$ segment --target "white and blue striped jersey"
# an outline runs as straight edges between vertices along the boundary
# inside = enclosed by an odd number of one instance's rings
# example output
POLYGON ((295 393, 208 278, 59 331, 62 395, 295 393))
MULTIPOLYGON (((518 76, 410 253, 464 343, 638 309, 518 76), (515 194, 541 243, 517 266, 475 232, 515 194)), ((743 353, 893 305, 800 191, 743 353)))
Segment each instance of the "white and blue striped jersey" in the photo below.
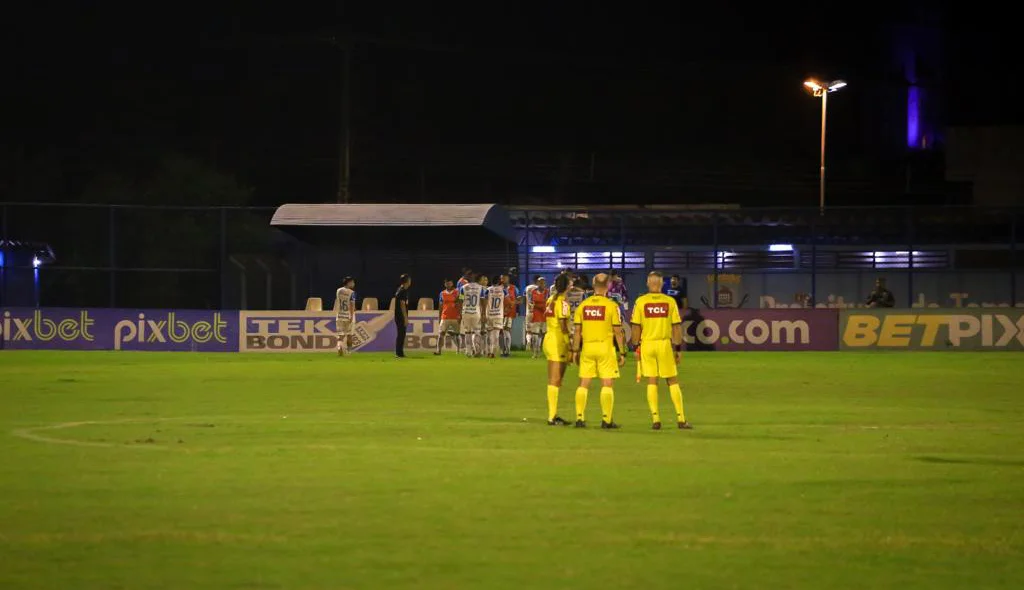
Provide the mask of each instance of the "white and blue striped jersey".
POLYGON ((460 289, 460 295, 462 299, 462 315, 480 315, 481 305, 483 302, 485 288, 478 283, 473 282, 463 285, 460 289))
POLYGON ((487 287, 486 317, 490 319, 502 319, 504 316, 504 301, 506 294, 506 288, 500 285, 487 287))

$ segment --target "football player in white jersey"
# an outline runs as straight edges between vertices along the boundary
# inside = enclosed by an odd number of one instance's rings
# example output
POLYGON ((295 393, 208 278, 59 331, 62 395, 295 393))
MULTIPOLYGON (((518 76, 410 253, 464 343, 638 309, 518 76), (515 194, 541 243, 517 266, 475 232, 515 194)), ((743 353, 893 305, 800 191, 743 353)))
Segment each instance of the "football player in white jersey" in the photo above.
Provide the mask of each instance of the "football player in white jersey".
POLYGON ((342 286, 336 292, 336 298, 333 310, 336 316, 336 324, 338 339, 338 355, 343 356, 347 354, 352 345, 352 338, 355 332, 355 280, 351 277, 345 277, 342 282, 342 286))
POLYGON ((461 331, 464 341, 464 350, 468 357, 476 356, 480 351, 481 311, 484 301, 485 288, 481 282, 486 282, 486 277, 482 277, 475 282, 469 282, 463 285, 460 289, 461 310, 462 314, 461 321, 461 331))
POLYGON ((496 276, 494 284, 487 289, 485 314, 487 354, 489 358, 495 358, 496 354, 500 352, 500 335, 504 325, 504 303, 507 289, 501 284, 501 278, 496 276))

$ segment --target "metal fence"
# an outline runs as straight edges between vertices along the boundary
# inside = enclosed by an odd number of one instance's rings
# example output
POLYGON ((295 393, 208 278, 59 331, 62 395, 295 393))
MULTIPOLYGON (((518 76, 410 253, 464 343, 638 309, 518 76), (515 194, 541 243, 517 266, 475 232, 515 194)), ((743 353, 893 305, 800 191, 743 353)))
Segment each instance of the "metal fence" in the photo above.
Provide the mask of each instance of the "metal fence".
MULTIPOLYGON (((638 207, 606 207, 520 208, 509 211, 519 232, 519 267, 523 277, 570 267, 595 272, 612 268, 638 276, 653 267, 708 283, 710 293, 718 293, 718 277, 745 276, 754 296, 792 299, 804 293, 819 302, 838 289, 858 293, 877 275, 887 275, 900 286, 900 303, 916 301, 923 285, 937 293, 965 292, 968 285, 987 298, 1016 305, 1024 259, 1017 243, 1024 230, 1024 209, 964 207, 875 207, 819 209, 638 207)), ((225 309, 295 308, 312 292, 314 267, 304 266, 293 239, 269 227, 274 208, 0 203, 0 304, 34 304, 45 306, 225 309), (33 265, 32 257, 18 254, 33 245, 51 247, 55 257, 33 265)))
POLYGON ((558 272, 560 268, 577 268, 591 273, 610 268, 627 277, 655 268, 688 279, 693 293, 702 294, 710 306, 734 305, 743 300, 734 295, 739 283, 752 305, 834 304, 840 306, 863 300, 876 278, 885 278, 897 295, 897 305, 950 304, 979 301, 1014 306, 1024 288, 1019 270, 1024 263, 1017 246, 1024 212, 1021 208, 939 207, 849 207, 818 209, 722 207, 715 209, 608 207, 577 209, 552 207, 515 211, 512 218, 520 231, 520 265, 530 273, 558 272))
POLYGON ((239 307, 238 285, 228 279, 227 268, 237 264, 255 267, 255 260, 273 262, 278 253, 269 224, 274 208, 200 207, 0 203, 0 241, 6 242, 0 297, 24 300, 28 289, 34 302, 42 306, 70 306, 215 309, 239 307), (38 260, 33 266, 31 255, 17 255, 33 245, 51 247, 54 260, 38 260))

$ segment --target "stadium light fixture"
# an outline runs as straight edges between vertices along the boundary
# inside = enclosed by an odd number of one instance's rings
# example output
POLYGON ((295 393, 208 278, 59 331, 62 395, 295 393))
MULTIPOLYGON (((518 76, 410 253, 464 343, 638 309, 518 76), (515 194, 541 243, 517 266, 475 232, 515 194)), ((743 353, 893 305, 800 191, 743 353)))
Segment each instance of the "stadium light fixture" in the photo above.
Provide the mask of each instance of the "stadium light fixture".
POLYGON ((542 245, 537 246, 533 246, 530 250, 534 253, 555 253, 556 251, 555 246, 546 245, 548 246, 542 245))
POLYGON ((825 202, 825 156, 826 134, 827 106, 827 98, 828 94, 839 90, 847 86, 847 82, 843 80, 836 80, 825 82, 821 82, 814 79, 809 79, 804 82, 804 86, 811 91, 814 97, 821 98, 821 125, 820 158, 819 199, 820 214, 824 216, 825 202))
POLYGON ((794 248, 791 244, 772 244, 768 247, 770 252, 792 252, 794 248))

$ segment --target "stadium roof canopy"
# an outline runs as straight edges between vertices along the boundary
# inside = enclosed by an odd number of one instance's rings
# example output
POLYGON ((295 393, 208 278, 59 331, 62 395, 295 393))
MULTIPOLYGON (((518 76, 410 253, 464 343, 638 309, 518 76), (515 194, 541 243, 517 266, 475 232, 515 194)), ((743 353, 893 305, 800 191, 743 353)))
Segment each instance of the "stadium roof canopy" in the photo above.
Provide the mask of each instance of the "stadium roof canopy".
POLYGON ((516 241, 517 235, 507 210, 497 204, 284 204, 276 210, 271 221, 271 226, 286 230, 304 228, 360 228, 364 229, 385 228, 482 228, 505 240, 516 241))

